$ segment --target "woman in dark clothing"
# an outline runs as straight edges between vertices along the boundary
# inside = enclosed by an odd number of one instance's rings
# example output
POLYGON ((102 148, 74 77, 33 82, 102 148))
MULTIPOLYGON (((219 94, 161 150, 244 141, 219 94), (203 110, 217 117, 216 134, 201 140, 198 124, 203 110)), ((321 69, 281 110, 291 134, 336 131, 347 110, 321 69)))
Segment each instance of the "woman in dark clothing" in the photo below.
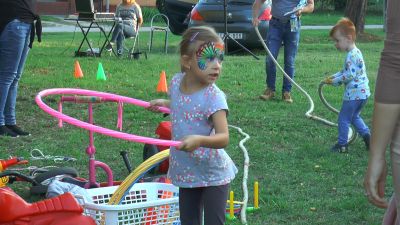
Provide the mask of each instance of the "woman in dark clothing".
POLYGON ((16 125, 16 115, 15 110, 18 86, 18 82, 21 76, 28 53, 29 49, 32 45, 36 30, 38 37, 40 43, 41 27, 39 17, 32 12, 32 0, 0 0, 0 136, 9 136, 14 137, 31 135, 16 125), (36 19, 36 29, 34 23, 36 19))

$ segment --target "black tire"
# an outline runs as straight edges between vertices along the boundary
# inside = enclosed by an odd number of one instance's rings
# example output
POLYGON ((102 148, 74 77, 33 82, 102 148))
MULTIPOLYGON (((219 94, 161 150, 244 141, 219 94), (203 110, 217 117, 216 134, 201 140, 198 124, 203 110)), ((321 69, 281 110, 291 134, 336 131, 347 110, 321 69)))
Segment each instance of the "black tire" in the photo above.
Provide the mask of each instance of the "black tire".
MULTIPOLYGON (((158 153, 159 151, 156 145, 149 144, 145 144, 143 150, 143 161, 147 160, 149 158, 154 155, 158 153)), ((150 170, 149 171, 150 174, 155 174, 158 170, 159 172, 159 165, 156 166, 150 170)))
POLYGON ((47 192, 48 186, 46 185, 38 184, 40 185, 32 186, 30 189, 30 194, 33 195, 45 195, 47 192))
POLYGON ((71 167, 65 167, 61 168, 58 168, 52 169, 46 172, 40 174, 35 177, 34 180, 40 184, 42 182, 50 178, 60 175, 68 175, 72 177, 77 177, 78 175, 78 173, 76 169, 71 167))

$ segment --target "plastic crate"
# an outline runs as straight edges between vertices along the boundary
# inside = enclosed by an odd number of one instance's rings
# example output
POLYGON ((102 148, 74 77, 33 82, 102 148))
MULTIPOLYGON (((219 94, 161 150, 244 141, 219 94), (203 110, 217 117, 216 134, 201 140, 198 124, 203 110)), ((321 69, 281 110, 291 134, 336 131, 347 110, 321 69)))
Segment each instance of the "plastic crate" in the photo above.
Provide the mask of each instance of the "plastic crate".
POLYGON ((95 219, 98 224, 115 225, 125 224, 136 225, 180 225, 179 214, 179 199, 178 195, 179 191, 178 187, 171 184, 147 182, 149 183, 138 183, 132 186, 129 192, 122 201, 120 205, 107 205, 115 190, 119 187, 116 186, 90 189, 86 190, 94 201, 92 203, 86 202, 83 204, 84 210, 84 214, 88 215, 95 219))

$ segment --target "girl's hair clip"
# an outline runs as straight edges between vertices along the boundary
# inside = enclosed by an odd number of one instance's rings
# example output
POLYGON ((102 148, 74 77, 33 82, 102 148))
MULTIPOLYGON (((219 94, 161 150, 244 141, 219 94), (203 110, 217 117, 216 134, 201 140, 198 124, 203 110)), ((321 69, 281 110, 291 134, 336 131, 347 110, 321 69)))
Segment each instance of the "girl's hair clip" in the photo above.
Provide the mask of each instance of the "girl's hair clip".
POLYGON ((194 33, 190 39, 190 42, 193 42, 199 33, 200 32, 195 32, 197 33, 194 33))

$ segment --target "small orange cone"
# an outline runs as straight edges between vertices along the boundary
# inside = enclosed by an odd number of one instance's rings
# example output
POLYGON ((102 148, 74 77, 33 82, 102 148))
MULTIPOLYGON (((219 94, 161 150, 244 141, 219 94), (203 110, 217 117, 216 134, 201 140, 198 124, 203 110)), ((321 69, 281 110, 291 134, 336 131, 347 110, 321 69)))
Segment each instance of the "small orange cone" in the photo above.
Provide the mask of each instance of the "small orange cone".
POLYGON ((83 78, 83 73, 80 66, 79 62, 77 60, 75 61, 74 72, 74 77, 78 79, 79 78, 83 78))
POLYGON ((168 91, 166 76, 166 74, 164 70, 160 72, 160 77, 157 87, 157 92, 162 92, 167 93, 168 91))

